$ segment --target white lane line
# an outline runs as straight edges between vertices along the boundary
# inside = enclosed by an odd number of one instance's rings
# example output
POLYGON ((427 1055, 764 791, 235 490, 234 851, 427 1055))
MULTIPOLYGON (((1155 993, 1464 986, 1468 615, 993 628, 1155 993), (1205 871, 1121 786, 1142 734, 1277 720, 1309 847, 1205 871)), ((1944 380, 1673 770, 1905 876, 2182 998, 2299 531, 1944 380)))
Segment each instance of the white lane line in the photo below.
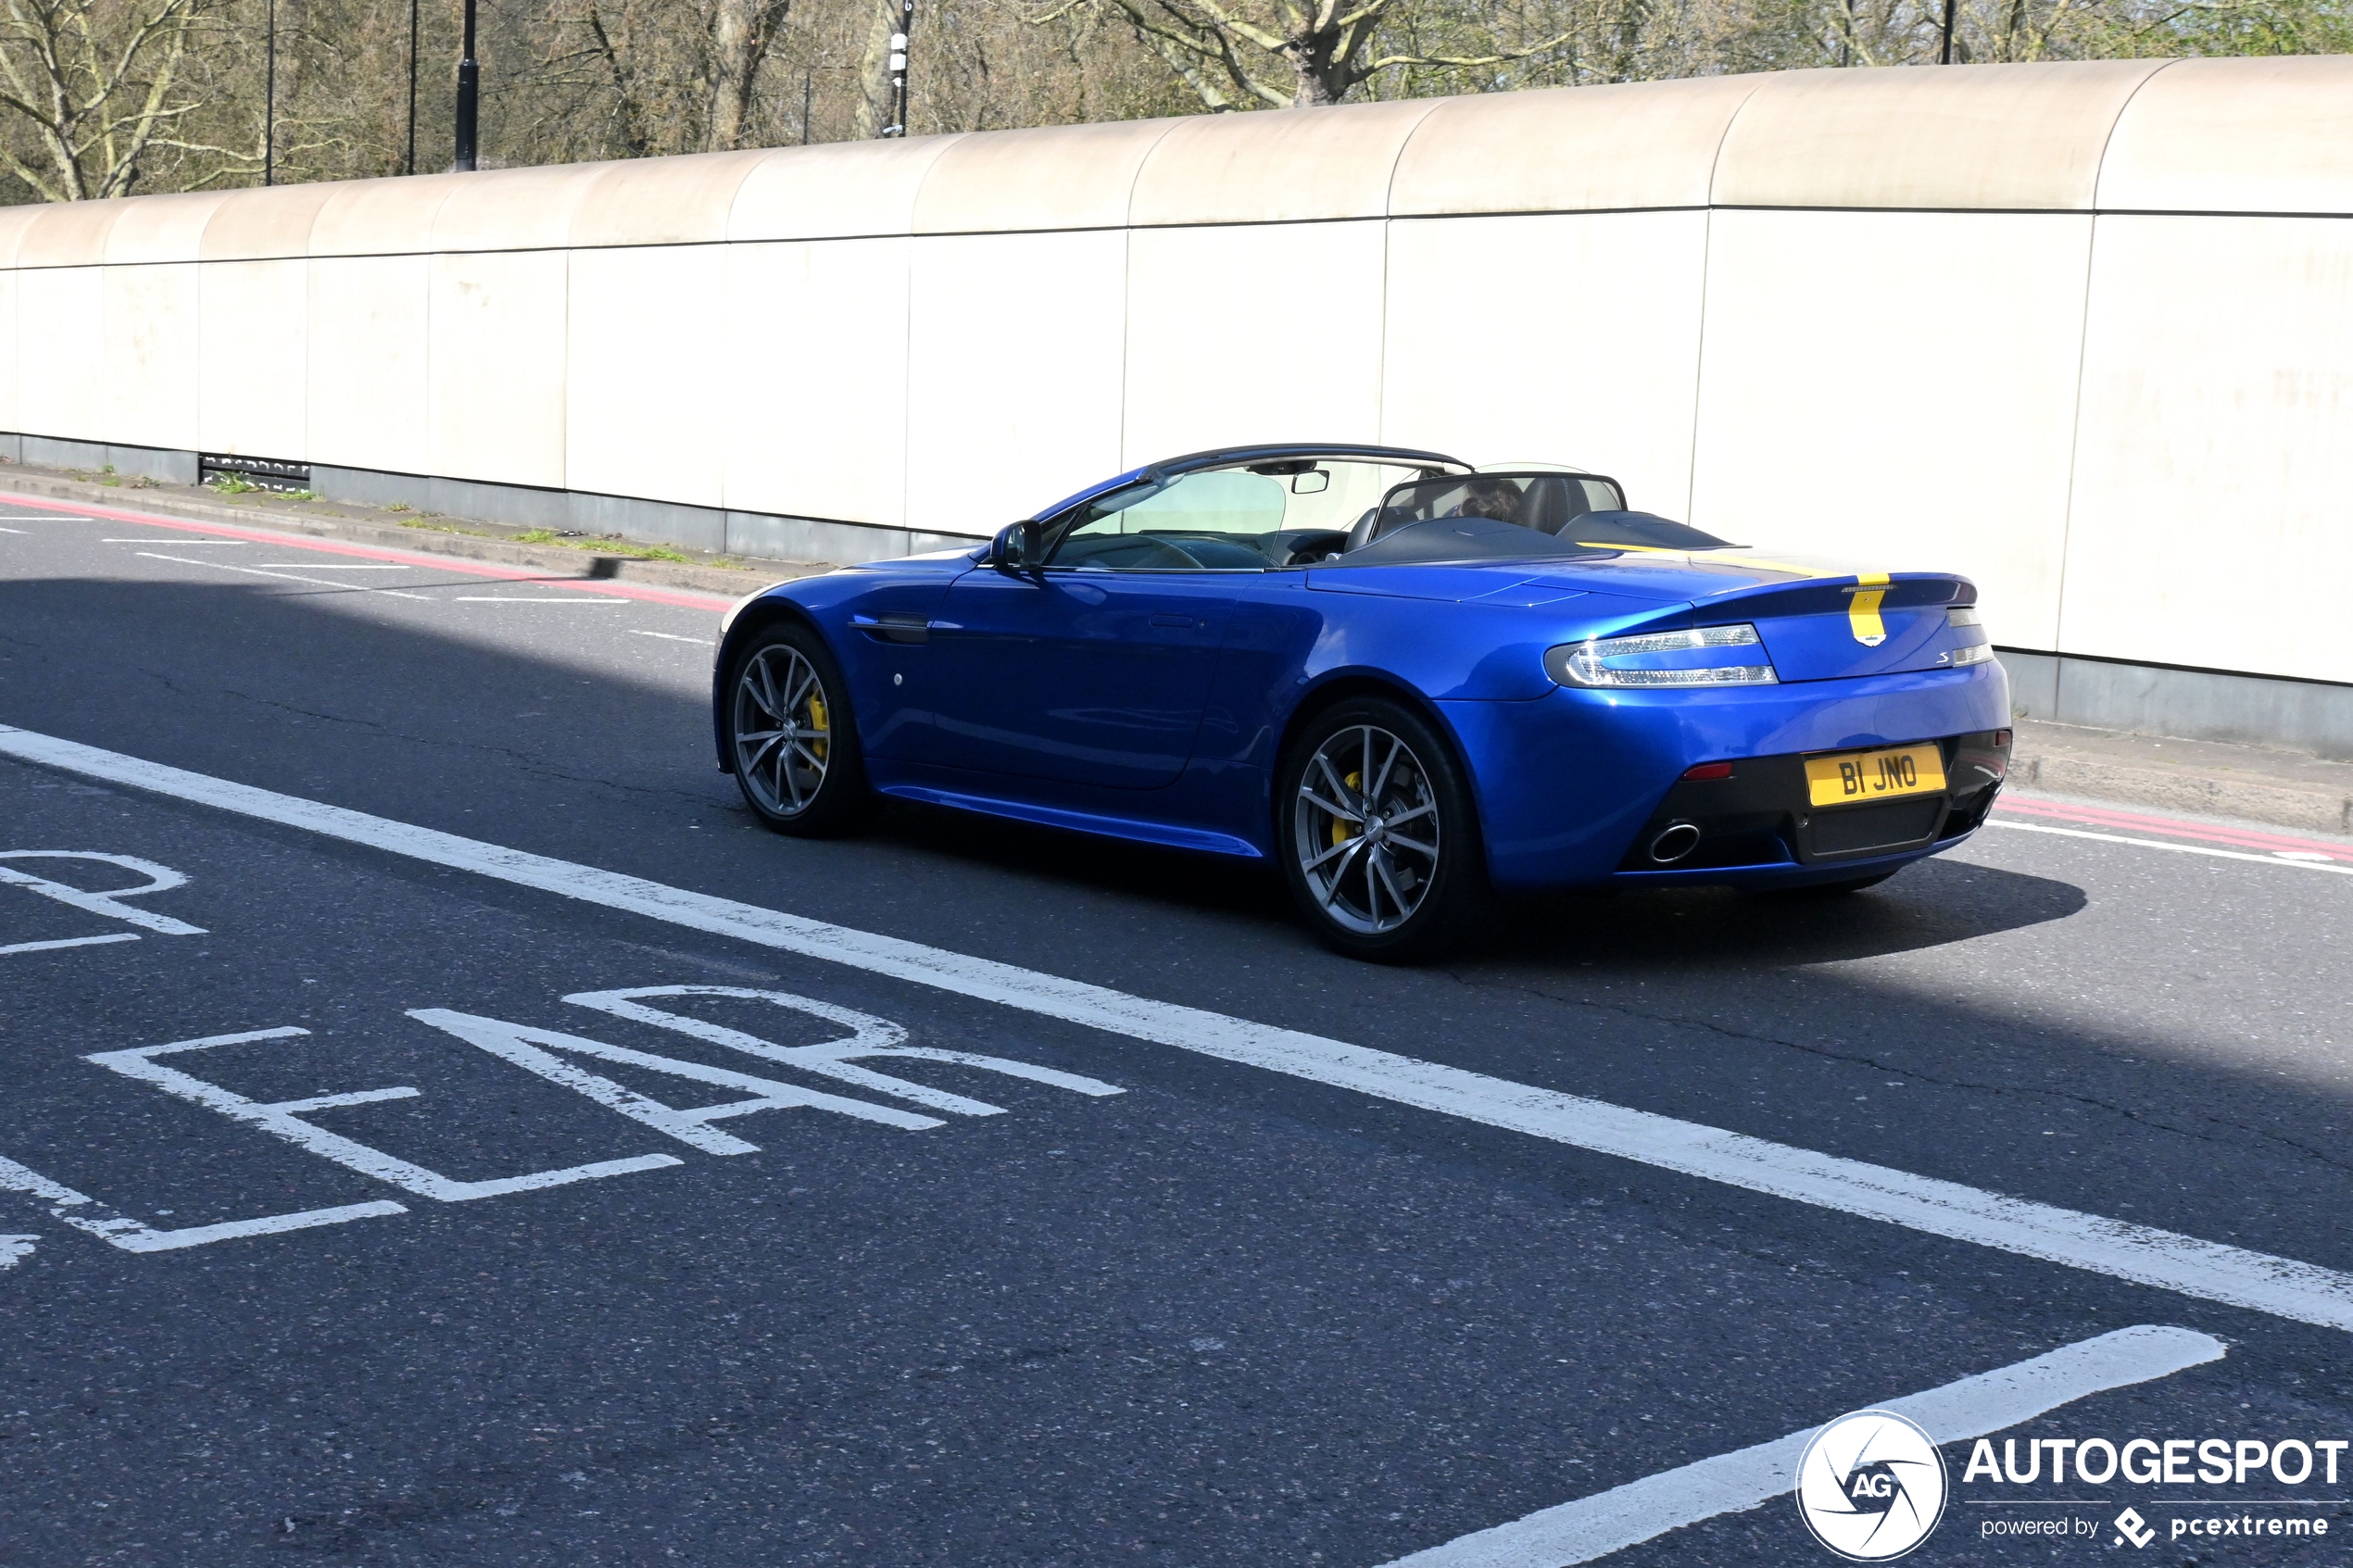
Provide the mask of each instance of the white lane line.
POLYGON ((711 646, 711 638, 697 637, 631 628, 631 633, 661 639, 691 644, 700 647, 711 646))
POLYGON ((618 599, 601 598, 580 595, 552 596, 454 596, 450 602, 472 603, 516 603, 610 606, 625 602, 618 599))
MULTIPOLYGON (((1711 1517, 1752 1509, 1793 1493, 1799 1459, 1814 1430, 1808 1428, 1760 1445, 1704 1460, 1395 1560, 1382 1568, 1570 1568, 1711 1517)), ((2032 1360, 1875 1406, 1910 1418, 1942 1445, 1987 1436, 2097 1393, 2153 1380, 2223 1358, 2225 1346, 2209 1336, 2177 1327, 2141 1324, 2069 1345, 2032 1360)))
POLYGON ((2085 839, 2251 862, 2270 866, 2311 870, 2341 874, 2353 874, 2353 865, 2322 859, 2309 859, 2272 854, 2229 850, 2150 839, 2027 823, 1995 818, 1988 820, 1987 826, 2085 839))
POLYGON ((140 938, 134 934, 122 933, 67 939, 36 941, 0 946, 0 955, 53 950, 135 941, 140 938))
POLYGON ((236 567, 219 562, 193 559, 144 551, 139 553, 140 558, 152 558, 321 586, 331 586, 346 592, 377 594, 432 602, 427 596, 385 588, 371 588, 364 585, 246 567, 236 567))
POLYGON ((0 527, 0 532, 11 534, 24 535, 26 531, 10 528, 0 527))
POLYGON ((409 1212, 397 1201, 381 1200, 172 1230, 158 1230, 5 1158, 0 1158, 0 1192, 19 1192, 48 1202, 51 1217, 130 1252, 142 1253, 175 1250, 237 1237, 272 1234, 409 1212))
POLYGON ((2308 1263, 1748 1136, 1741 1134, 1111 989, 313 802, 0 724, 0 754, 625 912, 1340 1088, 1725 1185, 2313 1324, 2353 1331, 2353 1276, 2308 1263))

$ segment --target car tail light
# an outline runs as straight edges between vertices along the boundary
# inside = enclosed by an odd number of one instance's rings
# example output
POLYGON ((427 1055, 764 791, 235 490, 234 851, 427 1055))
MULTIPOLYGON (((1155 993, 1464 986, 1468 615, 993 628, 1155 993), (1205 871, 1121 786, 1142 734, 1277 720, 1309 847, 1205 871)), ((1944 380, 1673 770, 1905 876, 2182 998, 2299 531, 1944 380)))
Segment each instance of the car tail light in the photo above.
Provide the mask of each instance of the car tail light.
POLYGON ((1733 771, 1733 763, 1727 761, 1698 764, 1684 771, 1680 776, 1683 781, 1702 781, 1721 779, 1730 777, 1733 771))
POLYGON ((1554 646, 1543 657, 1546 671, 1558 684, 1588 687, 1685 687, 1777 684, 1777 675, 1770 662, 1739 662, 1744 654, 1729 650, 1761 649, 1761 641, 1753 624, 1736 624, 1623 636, 1554 646), (1669 659, 1675 662, 1631 664, 1623 661, 1650 658, 1669 659), (1700 655, 1696 659, 1676 656, 1700 655))

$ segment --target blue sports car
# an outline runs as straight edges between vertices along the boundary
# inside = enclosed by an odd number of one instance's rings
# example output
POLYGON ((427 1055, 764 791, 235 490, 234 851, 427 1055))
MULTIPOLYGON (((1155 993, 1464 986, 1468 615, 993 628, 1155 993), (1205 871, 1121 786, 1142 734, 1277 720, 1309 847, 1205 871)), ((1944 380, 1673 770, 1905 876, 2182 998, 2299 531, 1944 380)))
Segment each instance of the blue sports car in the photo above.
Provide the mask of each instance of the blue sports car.
POLYGON ((1365 958, 1409 959, 1447 946, 1493 892, 1694 884, 1839 891, 1868 886, 1974 831, 2004 782, 2010 743, 2008 693, 1965 578, 1766 558, 1629 505, 1614 480, 1553 464, 1479 470, 1434 452, 1325 444, 1228 448, 1157 462, 1103 482, 1001 531, 988 546, 876 562, 784 583, 744 600, 723 624, 712 688, 718 758, 761 818, 792 834, 843 832, 884 796, 1278 865, 1306 922, 1333 947, 1365 958))

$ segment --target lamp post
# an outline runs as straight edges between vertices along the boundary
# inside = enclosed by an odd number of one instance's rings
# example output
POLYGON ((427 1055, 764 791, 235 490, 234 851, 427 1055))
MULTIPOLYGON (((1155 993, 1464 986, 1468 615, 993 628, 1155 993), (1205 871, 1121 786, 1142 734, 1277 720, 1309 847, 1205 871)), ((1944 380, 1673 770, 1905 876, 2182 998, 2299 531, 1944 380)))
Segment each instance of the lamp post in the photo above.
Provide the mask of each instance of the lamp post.
POLYGON ((276 40, 276 0, 270 0, 267 16, 266 37, 264 182, 266 188, 274 184, 274 102, 276 40))
POLYGON ((908 59, 909 35, 912 30, 914 0, 901 0, 900 30, 891 37, 889 63, 894 98, 894 123, 882 132, 884 137, 903 137, 908 134, 908 59))
POLYGON ((409 67, 406 136, 405 174, 414 174, 416 168, 416 107, 419 53, 419 0, 410 0, 408 63, 409 67))
POLYGON ((476 169, 479 69, 475 59, 476 0, 464 0, 461 57, 458 69, 454 169, 464 172, 476 169))
POLYGON ((1956 20, 1957 0, 1945 0, 1943 18, 1940 64, 1948 65, 1952 63, 1956 20))

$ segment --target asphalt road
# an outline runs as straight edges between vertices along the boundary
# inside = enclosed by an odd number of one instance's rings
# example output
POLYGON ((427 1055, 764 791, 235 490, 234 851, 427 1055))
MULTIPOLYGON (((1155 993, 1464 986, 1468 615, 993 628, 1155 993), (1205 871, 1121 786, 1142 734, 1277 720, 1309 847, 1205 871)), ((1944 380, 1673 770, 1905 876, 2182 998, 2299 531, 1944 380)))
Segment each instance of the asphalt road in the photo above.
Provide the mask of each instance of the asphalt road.
MULTIPOLYGON (((2035 1438, 2353 1440, 2349 877, 2231 841, 2194 822, 2131 834, 2088 816, 2029 816, 1844 901, 1670 894, 1524 907, 1487 953, 1435 970, 1366 968, 1315 947, 1268 874, 908 808, 852 842, 797 843, 761 830, 712 766, 706 708, 715 601, 31 507, 0 508, 0 725, 198 774, 1001 966, 1105 988, 1206 1043, 997 993, 617 907, 79 768, 0 757, 0 847, 139 860, 7 858, 0 871, 87 891, 185 880, 94 909, 0 876, 0 1561, 42 1564, 306 1561, 378 1564, 1378 1564, 2135 1324, 2198 1330, 2228 1353, 1989 1430, 2031 1454, 2035 1438), (2208 1289, 1956 1233, 1555 1135, 1229 1049, 1259 1025, 1481 1075, 1533 1104, 1551 1091, 1752 1138, 1921 1178, 2227 1246, 2208 1289), (639 998, 701 1034, 565 997, 673 985, 781 994, 639 998), (852 1036, 867 1047, 990 1059, 857 1058, 780 1054, 852 1036)), ((1948 1441, 1951 1506, 1910 1562, 2320 1562, 2353 1540, 2353 1474, 2142 1484, 1965 1479, 1970 1444, 1948 1441), (2217 1540, 2172 1527, 2225 1512, 2252 1523, 2217 1540), (2263 1534, 2271 1517, 2330 1522, 2326 1537, 2263 1534), (2158 1533, 2135 1548, 2110 1523, 2128 1505, 2158 1533), (2077 1534, 2019 1536, 1995 1522, 2058 1518, 2077 1534)), ((1831 1561, 1782 1495, 1631 1544, 1612 1563, 1772 1564, 1831 1561)))

